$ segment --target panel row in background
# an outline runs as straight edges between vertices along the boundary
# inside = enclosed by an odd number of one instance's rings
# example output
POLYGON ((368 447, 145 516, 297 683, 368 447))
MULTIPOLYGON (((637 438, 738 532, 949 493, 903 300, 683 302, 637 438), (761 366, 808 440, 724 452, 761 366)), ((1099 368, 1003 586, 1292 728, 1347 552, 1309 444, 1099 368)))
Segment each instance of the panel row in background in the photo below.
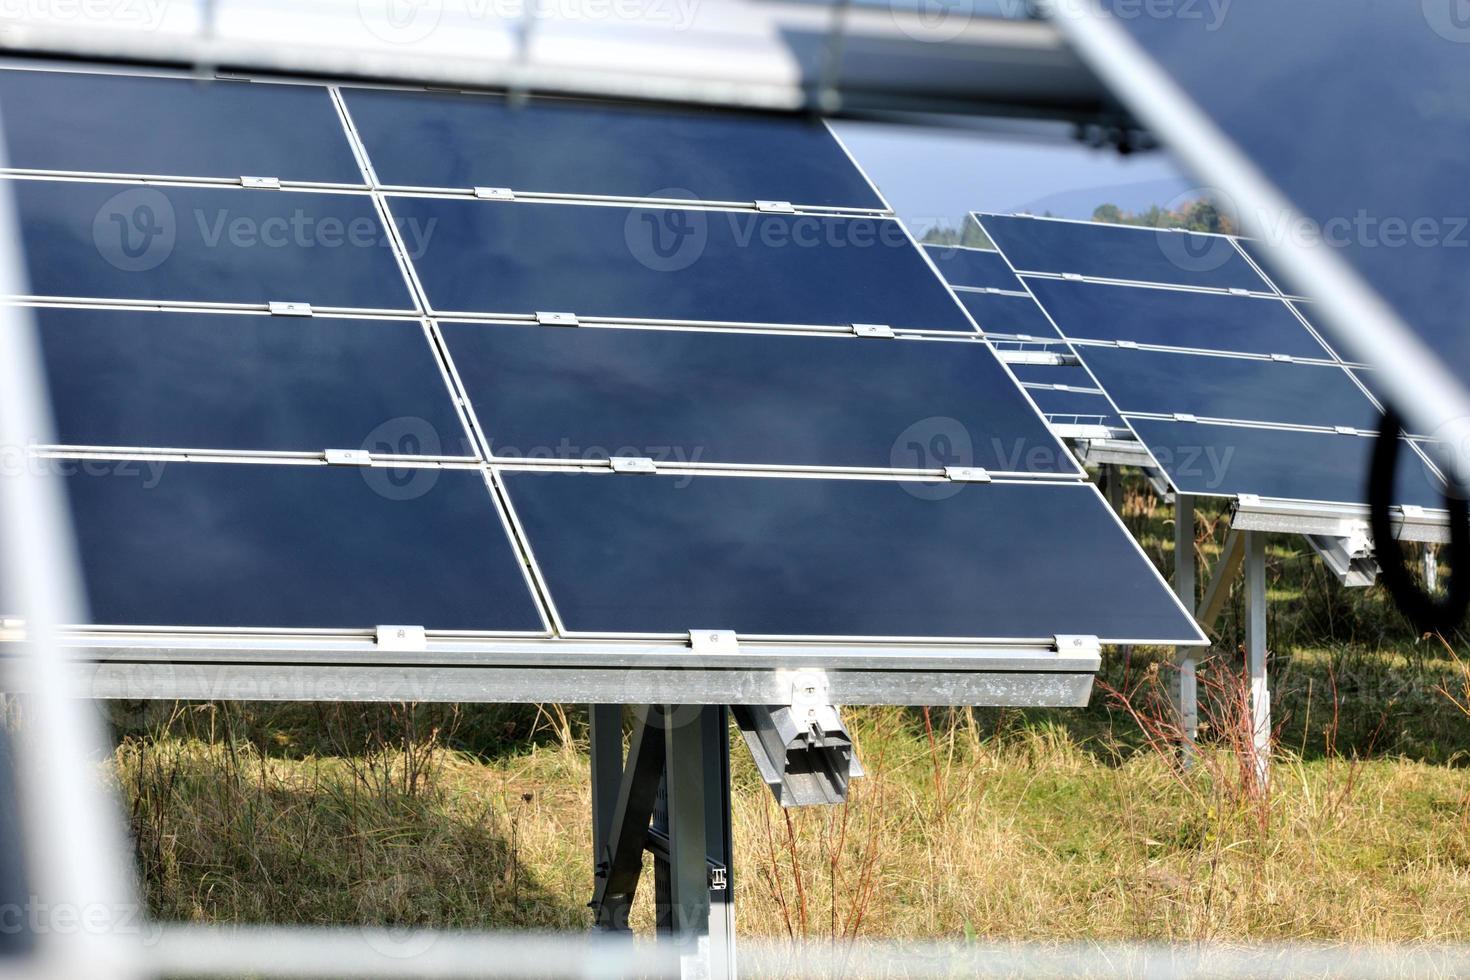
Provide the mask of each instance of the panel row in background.
POLYGON ((436 632, 685 636, 692 629, 730 629, 745 637, 956 638, 1047 641, 1053 633, 1094 634, 1106 642, 1198 642, 1200 637, 1149 562, 1089 484, 961 483, 726 475, 688 476, 498 470, 51 458, 67 482, 94 626, 358 631, 386 622, 417 625, 436 632), (497 499, 501 491, 515 518, 508 520, 497 499))
POLYGON ((467 193, 480 186, 518 192, 696 200, 754 205, 756 201, 783 201, 799 207, 886 211, 886 205, 823 123, 806 118, 735 114, 712 110, 673 110, 536 97, 514 105, 504 96, 109 73, 0 69, 0 103, 5 106, 9 167, 35 171, 236 180, 244 176, 300 183, 415 187, 467 193), (351 136, 359 138, 365 159, 359 164, 351 136))
MULTIPOLYGON (((975 214, 974 219, 999 250, 935 250, 935 265, 956 279, 959 299, 1003 297, 1026 314, 987 316, 972 306, 982 332, 1002 337, 993 344, 1057 356, 1058 364, 1011 364, 1055 427, 1122 420, 1149 450, 1178 491, 1206 495, 1241 494, 1358 504, 1366 500, 1365 467, 1382 413, 1360 382, 1371 384, 1372 371, 1347 365, 1324 343, 1302 311, 1309 305, 1283 296, 1232 237, 1038 218, 975 214)), ((1443 506, 1438 475, 1415 443, 1416 465, 1400 473, 1398 502, 1428 507, 1443 506)))
POLYGON ((854 324, 879 324, 893 329, 974 333, 974 326, 894 218, 757 213, 752 211, 388 196, 380 203, 367 192, 243 188, 15 178, 6 182, 15 195, 33 294, 37 297, 252 306, 288 302, 324 309, 382 313, 420 312, 410 282, 421 286, 429 312, 530 318, 549 311, 590 319, 812 326, 850 331, 854 324))
POLYGON ((642 455, 667 464, 824 467, 939 471, 949 466, 981 467, 994 473, 1079 476, 1081 471, 986 344, 975 341, 659 328, 601 327, 322 316, 299 318, 249 312, 152 310, 58 306, 34 308, 61 445, 76 447, 289 454, 362 449, 379 456, 479 459, 469 427, 477 427, 492 457, 577 462, 642 455), (458 410, 462 390, 469 417, 458 410))

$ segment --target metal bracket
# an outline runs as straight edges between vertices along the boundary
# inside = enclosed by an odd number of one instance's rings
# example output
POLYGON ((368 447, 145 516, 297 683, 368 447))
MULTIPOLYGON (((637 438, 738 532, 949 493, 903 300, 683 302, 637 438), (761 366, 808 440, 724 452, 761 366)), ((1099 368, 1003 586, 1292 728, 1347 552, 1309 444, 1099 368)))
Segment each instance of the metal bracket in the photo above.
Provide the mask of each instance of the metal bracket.
POLYGON ((656 473, 657 469, 654 460, 648 457, 623 457, 615 456, 609 458, 609 463, 612 470, 618 473, 656 473))
POLYGON ((1074 366, 1080 364, 1080 359, 1075 355, 1058 353, 1050 351, 1017 351, 995 350, 996 355, 1003 363, 1044 366, 1074 366))
POLYGON ((1053 642, 1057 652, 1074 656, 1089 655, 1101 657, 1101 644, 1098 636, 1087 634, 1058 634, 1053 636, 1053 642))
POLYGON ((738 651, 738 638, 736 632, 729 630, 706 630, 689 630, 689 640, 692 650, 697 654, 705 655, 714 654, 730 654, 738 651))
POLYGON ((708 870, 708 879, 710 892, 723 892, 727 890, 728 886, 728 869, 722 865, 713 865, 708 870))
POLYGON ((1359 430, 1354 427, 1348 426, 1334 426, 1334 431, 1339 434, 1348 435, 1359 435, 1359 430))
POLYGON ((1198 420, 1194 414, 1186 413, 1173 413, 1173 420, 1177 422, 1197 422, 1198 420))
POLYGON ((379 625, 376 629, 376 644, 380 649, 394 651, 423 651, 427 649, 427 640, 425 628, 421 626, 397 625, 379 625))
POLYGON ((276 177, 242 176, 239 179, 241 186, 249 188, 280 189, 281 185, 280 179, 276 177))
POLYGON ((791 203, 786 201, 766 200, 757 200, 754 202, 757 211, 769 213, 795 213, 795 208, 791 203))
POLYGON ((1294 363, 1294 359, 1291 355, 1274 353, 1270 355, 1272 361, 1284 363, 1294 363))
POLYGON ((882 324, 854 323, 851 326, 853 334, 860 337, 879 338, 892 338, 896 335, 890 325, 882 324))
POLYGON ((1246 289, 1238 287, 1230 287, 1229 290, 1230 295, 1239 296, 1246 296, 1250 295, 1250 291, 1246 289))
POLYGON ((1117 347, 1125 349, 1139 349, 1139 345, 1137 341, 1129 340, 1119 340, 1115 342, 1117 347))
POLYGON ((476 198, 488 200, 514 200, 514 193, 512 189, 507 187, 487 187, 475 186, 473 192, 476 198))
POLYGON ((323 452, 327 465, 352 466, 371 466, 372 460, 370 452, 363 450, 328 449, 323 452))
POLYGON ((536 322, 540 325, 567 326, 578 326, 580 321, 575 313, 537 311, 535 314, 536 322))
POLYGON ((983 483, 991 483, 991 477, 986 469, 978 467, 945 466, 944 470, 945 478, 952 482, 983 483))
POLYGON ((1308 534, 1304 535, 1309 544, 1343 585, 1349 587, 1368 587, 1374 584, 1379 570, 1374 557, 1368 528, 1366 523, 1347 536, 1335 536, 1308 534))
POLYGON ((732 706, 732 712, 764 780, 782 807, 834 804, 845 801, 850 780, 863 774, 837 707, 830 702, 830 689, 824 671, 809 668, 795 673, 790 705, 732 706))
POLYGON ((304 316, 309 317, 315 315, 311 303, 283 301, 269 301, 268 310, 271 315, 290 316, 304 316))
POLYGON ((1062 279, 1069 281, 1083 281, 1084 277, 1080 274, 1076 273, 1065 272, 1061 274, 1062 279))

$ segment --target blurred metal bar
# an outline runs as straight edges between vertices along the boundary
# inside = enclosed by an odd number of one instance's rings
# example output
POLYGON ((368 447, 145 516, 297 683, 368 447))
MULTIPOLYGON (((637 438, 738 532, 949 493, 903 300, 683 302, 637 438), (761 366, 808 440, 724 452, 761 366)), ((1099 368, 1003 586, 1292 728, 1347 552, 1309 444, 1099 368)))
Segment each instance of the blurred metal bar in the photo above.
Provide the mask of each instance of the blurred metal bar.
MULTIPOLYGON (((1196 586, 1194 508, 1194 499, 1191 495, 1180 493, 1175 495, 1174 584, 1176 593, 1186 609, 1196 610, 1196 586)), ((1198 734, 1197 656, 1193 647, 1180 647, 1175 649, 1178 670, 1177 709, 1183 743, 1182 747, 1186 760, 1191 757, 1198 734)))

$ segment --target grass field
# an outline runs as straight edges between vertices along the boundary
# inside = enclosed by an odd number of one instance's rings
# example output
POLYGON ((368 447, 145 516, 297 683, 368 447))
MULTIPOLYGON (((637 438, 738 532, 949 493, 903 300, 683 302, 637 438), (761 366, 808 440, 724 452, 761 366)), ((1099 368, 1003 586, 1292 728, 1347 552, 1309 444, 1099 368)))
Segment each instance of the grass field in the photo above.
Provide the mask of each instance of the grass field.
MULTIPOLYGON (((1089 708, 1069 710, 866 708, 846 711, 866 770, 847 805, 783 813, 760 782, 741 743, 733 744, 738 921, 742 934, 819 937, 1229 940, 1270 939, 1470 941, 1470 687, 1465 638, 1415 638, 1378 591, 1338 587, 1299 538, 1281 537, 1269 541, 1271 671, 1277 732, 1271 786, 1257 786, 1251 772, 1239 658, 1238 595, 1202 670, 1205 727, 1198 760, 1188 771, 1175 764, 1166 699, 1172 668, 1164 650, 1112 651, 1089 708)), ((112 772, 127 804, 150 908, 165 919, 585 929, 590 920, 590 816, 584 711, 550 706, 121 704, 111 708, 118 739, 112 772)), ((1135 486, 1126 497, 1125 518, 1162 568, 1172 568, 1172 511, 1135 486)), ((1202 562, 1216 553, 1225 522, 1203 509, 1195 528, 1202 562)), ((633 923, 651 926, 649 888, 643 888, 633 923)))

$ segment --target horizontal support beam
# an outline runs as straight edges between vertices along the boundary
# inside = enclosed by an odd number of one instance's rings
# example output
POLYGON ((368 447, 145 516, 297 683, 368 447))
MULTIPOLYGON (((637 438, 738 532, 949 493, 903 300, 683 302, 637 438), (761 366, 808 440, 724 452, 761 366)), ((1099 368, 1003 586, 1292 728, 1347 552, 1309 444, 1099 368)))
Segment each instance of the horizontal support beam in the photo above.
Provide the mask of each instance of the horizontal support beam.
MULTIPOLYGON (((281 701, 401 701, 485 703, 558 702, 724 704, 772 704, 790 698, 796 672, 783 669, 674 670, 643 668, 497 668, 147 662, 109 661, 76 664, 78 688, 97 699, 252 700, 281 701)), ((1067 672, 828 670, 829 692, 835 703, 1027 706, 1083 706, 1089 701, 1094 671, 1067 672)))
MULTIPOLYGON (((1347 538, 1368 533, 1369 511, 1366 505, 1248 497, 1237 498, 1232 510, 1231 527, 1244 531, 1258 531, 1270 533, 1289 533, 1347 538)), ((1449 519, 1447 511, 1391 507, 1391 522, 1398 540, 1438 543, 1447 543, 1449 539, 1449 519)))

